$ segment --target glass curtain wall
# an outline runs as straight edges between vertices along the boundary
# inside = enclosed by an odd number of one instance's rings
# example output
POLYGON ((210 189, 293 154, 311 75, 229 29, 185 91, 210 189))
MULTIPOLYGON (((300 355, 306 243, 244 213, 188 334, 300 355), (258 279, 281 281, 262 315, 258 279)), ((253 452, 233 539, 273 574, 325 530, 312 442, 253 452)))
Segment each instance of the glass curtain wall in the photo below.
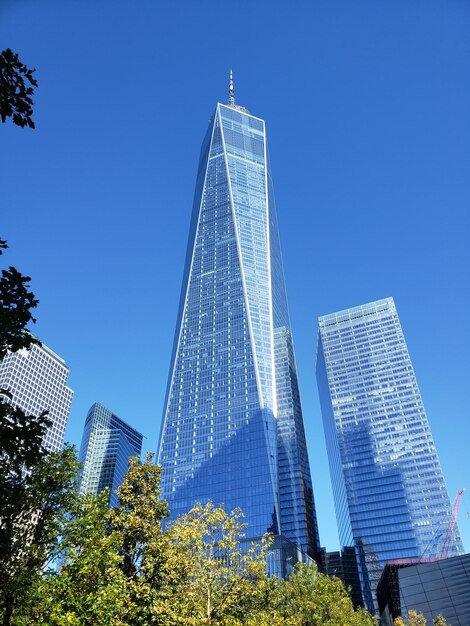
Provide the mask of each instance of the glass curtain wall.
POLYGON ((228 511, 240 506, 246 515, 247 537, 259 537, 267 531, 283 533, 313 557, 319 545, 291 334, 289 325, 273 195, 267 155, 265 123, 241 107, 218 104, 202 146, 179 312, 159 446, 158 462, 165 468, 162 480, 163 494, 169 501, 173 517, 187 511, 197 501, 223 503, 228 511))
MULTIPOLYGON (((341 545, 355 545, 364 600, 369 610, 376 610, 376 587, 386 560, 427 557, 439 554, 451 514, 450 502, 428 421, 393 299, 389 298, 322 317, 319 321, 317 360, 317 375, 341 545)), ((449 551, 449 556, 460 554, 463 548, 457 529, 449 551)))

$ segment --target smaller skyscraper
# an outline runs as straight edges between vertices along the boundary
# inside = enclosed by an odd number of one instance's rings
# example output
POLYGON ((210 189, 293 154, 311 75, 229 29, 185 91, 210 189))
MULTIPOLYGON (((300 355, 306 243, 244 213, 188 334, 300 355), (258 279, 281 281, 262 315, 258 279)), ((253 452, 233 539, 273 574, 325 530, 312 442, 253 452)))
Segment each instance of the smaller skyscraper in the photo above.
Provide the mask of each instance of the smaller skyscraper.
MULTIPOLYGON (((393 298, 388 298, 318 318, 317 376, 341 546, 353 545, 356 552, 363 596, 368 610, 377 612, 376 587, 385 563, 390 560, 422 557, 430 552, 437 553, 451 516, 451 507, 438 457, 393 298)), ((448 551, 449 557, 462 553, 463 547, 457 528, 448 551)))
POLYGON ((118 506, 116 491, 122 483, 129 467, 129 458, 133 456, 141 456, 143 436, 97 401, 90 409, 86 417, 79 458, 83 466, 80 482, 80 492, 98 494, 106 488, 110 490, 109 502, 111 507, 118 506))
POLYGON ((339 578, 347 589, 349 589, 349 594, 354 607, 364 607, 360 583, 359 573, 357 563, 354 547, 345 547, 340 551, 327 552, 325 548, 321 548, 321 569, 327 576, 339 578))
POLYGON ((42 346, 32 345, 30 349, 22 349, 16 352, 9 352, 0 363, 0 387, 9 390, 12 395, 11 403, 20 408, 27 414, 39 416, 45 410, 49 411, 48 417, 52 421, 52 425, 46 432, 43 443, 51 452, 57 452, 62 448, 67 421, 74 392, 66 385, 69 372, 69 368, 64 360, 44 344, 42 346))

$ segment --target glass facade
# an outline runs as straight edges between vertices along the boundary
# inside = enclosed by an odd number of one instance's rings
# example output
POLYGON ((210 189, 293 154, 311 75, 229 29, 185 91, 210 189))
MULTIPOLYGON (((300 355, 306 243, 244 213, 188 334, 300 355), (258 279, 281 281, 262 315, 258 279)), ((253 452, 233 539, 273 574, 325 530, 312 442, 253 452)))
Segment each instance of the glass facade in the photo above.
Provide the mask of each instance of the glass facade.
POLYGON ((345 588, 349 590, 349 594, 354 607, 364 607, 355 550, 354 547, 348 547, 344 546, 341 551, 327 552, 325 548, 322 548, 322 570, 327 576, 339 578, 343 583, 345 588))
MULTIPOLYGON (((394 559, 423 557, 430 552, 438 553, 451 515, 451 506, 429 425, 393 299, 389 298, 319 318, 317 361, 317 377, 341 544, 355 546, 365 604, 370 611, 377 611, 375 591, 385 562, 394 559)), ((449 550, 449 556, 460 554, 464 550, 457 528, 449 550)))
POLYGON ((0 363, 0 388, 4 388, 10 391, 12 395, 11 403, 19 407, 28 414, 38 416, 45 410, 49 411, 48 417, 53 422, 46 432, 42 443, 52 452, 59 452, 62 448, 67 421, 74 392, 66 385, 69 372, 69 368, 64 360, 44 344, 42 346, 32 345, 29 350, 23 349, 13 353, 9 352, 0 363))
POLYGON ((98 494, 106 488, 110 489, 109 502, 111 507, 116 507, 118 503, 116 491, 122 483, 129 467, 129 458, 133 456, 140 456, 142 448, 142 435, 114 414, 100 403, 94 403, 90 409, 86 417, 79 458, 82 465, 80 480, 80 492, 98 494))
POLYGON ((163 496, 168 499, 173 517, 185 512, 197 502, 223 503, 228 511, 240 506, 244 512, 248 537, 259 537, 267 531, 283 535, 316 558, 319 544, 293 347, 288 314, 273 193, 267 154, 265 123, 240 106, 217 104, 201 152, 180 305, 159 445, 158 461, 165 469, 162 479, 163 496))
POLYGON ((380 626, 393 626, 394 619, 400 616, 405 617, 411 609, 423 613, 429 624, 441 613, 449 625, 456 626, 470 626, 470 553, 456 557, 411 565, 387 565, 378 585, 378 599, 380 614, 380 626))

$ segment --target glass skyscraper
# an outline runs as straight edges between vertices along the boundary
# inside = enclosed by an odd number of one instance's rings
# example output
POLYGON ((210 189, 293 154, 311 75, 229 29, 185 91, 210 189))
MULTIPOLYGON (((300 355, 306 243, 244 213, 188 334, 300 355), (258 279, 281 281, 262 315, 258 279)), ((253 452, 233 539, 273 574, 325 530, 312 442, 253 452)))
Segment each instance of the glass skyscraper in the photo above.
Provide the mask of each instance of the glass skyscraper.
POLYGON ((111 507, 116 507, 118 503, 116 491, 122 483, 129 467, 129 458, 133 456, 140 456, 142 448, 142 435, 97 401, 90 409, 86 417, 79 457, 83 467, 81 471, 80 482, 80 492, 98 494, 106 488, 110 489, 109 502, 111 507))
POLYGON ((49 412, 48 417, 52 423, 44 435, 43 444, 50 451, 57 452, 62 449, 67 421, 70 410, 74 392, 67 386, 69 368, 63 358, 58 355, 44 344, 40 345, 33 345, 28 349, 22 349, 15 352, 8 352, 4 359, 0 362, 0 388, 8 389, 12 395, 11 403, 19 407, 28 414, 38 416, 45 410, 49 412))
POLYGON ((197 502, 223 503, 228 511, 240 506, 245 515, 247 538, 259 537, 268 531, 286 537, 313 558, 317 557, 319 543, 292 339, 287 305, 272 183, 267 154, 265 122, 236 104, 231 83, 229 105, 216 104, 201 151, 176 332, 159 444, 158 461, 165 469, 162 479, 163 496, 168 499, 173 517, 187 511, 197 502))
MULTIPOLYGON (((364 600, 369 610, 376 611, 376 587, 386 560, 428 557, 438 554, 451 517, 451 506, 425 411, 393 299, 389 298, 319 318, 317 361, 317 375, 341 545, 355 547, 364 600)), ((458 555, 464 550, 457 529, 447 556, 458 555)))

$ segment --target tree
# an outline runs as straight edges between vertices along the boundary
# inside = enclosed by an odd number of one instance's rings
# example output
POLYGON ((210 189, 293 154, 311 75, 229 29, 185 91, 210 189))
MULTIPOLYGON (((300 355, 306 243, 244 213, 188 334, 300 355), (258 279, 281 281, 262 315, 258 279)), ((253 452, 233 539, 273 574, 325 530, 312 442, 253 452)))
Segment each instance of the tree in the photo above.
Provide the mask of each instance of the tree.
MULTIPOLYGON (((42 440, 46 430, 50 423, 45 412, 38 416, 27 416, 20 408, 11 406, 11 395, 8 390, 0 388, 0 511, 6 511, 6 499, 13 495, 17 485, 25 477, 24 468, 32 466, 37 461, 43 458, 47 451, 42 447, 42 440)), ((10 266, 7 270, 2 270, 2 276, 0 280, 0 362, 9 351, 14 352, 40 342, 25 327, 30 323, 36 321, 31 312, 39 303, 29 288, 30 277, 21 275, 15 268, 10 266)), ((8 246, 6 241, 0 239, 0 256, 8 246)))
MULTIPOLYGON (((42 506, 41 493, 45 495, 41 472, 46 471, 45 480, 50 474, 51 468, 43 463, 47 453, 42 443, 45 430, 49 424, 46 413, 42 413, 40 417, 28 416, 20 409, 2 400, 0 404, 0 558, 0 589, 5 590, 9 585, 8 580, 15 581, 16 563, 22 564, 26 546, 30 542, 33 520, 37 519, 36 511, 42 506)), ((0 605, 8 603, 7 596, 3 597, 0 590, 0 605)), ((3 390, 3 395, 11 397, 7 391, 3 390)))
POLYGON ((407 618, 408 626, 426 626, 427 622, 427 621, 423 614, 418 612, 414 610, 410 610, 407 615, 407 618))
POLYGON ((19 60, 18 55, 8 48, 0 53, 0 117, 4 123, 7 117, 12 117, 13 123, 21 127, 29 126, 34 129, 35 125, 32 119, 33 109, 32 110, 34 90, 33 87, 37 87, 39 83, 33 78, 34 69, 30 69, 19 60))
POLYGON ((276 583, 266 575, 266 561, 271 540, 269 536, 251 544, 245 543, 241 510, 235 510, 229 515, 222 506, 216 507, 210 502, 205 505, 198 504, 188 513, 175 521, 168 530, 171 547, 169 560, 166 566, 171 578, 167 575, 167 584, 162 590, 169 624, 233 625, 246 624, 249 619, 255 620, 262 609, 269 602, 270 594, 276 583))
POLYGON ((59 626, 66 624, 77 626, 120 626, 162 624, 159 596, 165 575, 163 569, 169 558, 169 538, 162 531, 162 521, 168 514, 167 503, 160 500, 160 477, 162 470, 152 462, 152 455, 147 455, 144 463, 140 464, 138 458, 131 458, 128 472, 118 492, 119 506, 115 509, 108 510, 108 494, 77 496, 75 507, 61 534, 60 548, 61 564, 57 571, 49 571, 37 585, 37 591, 23 617, 26 623, 59 626))
POLYGON ((149 454, 141 465, 136 458, 131 460, 129 471, 118 493, 120 506, 109 511, 107 507, 107 493, 97 496, 75 496, 75 504, 60 531, 61 540, 53 553, 61 557, 60 569, 37 575, 32 590, 18 612, 14 626, 38 625, 109 626, 343 626, 373 626, 374 619, 362 609, 355 611, 341 581, 318 574, 315 568, 297 564, 288 582, 266 576, 266 561, 270 547, 270 537, 252 544, 245 541, 242 514, 237 510, 230 514, 210 503, 196 505, 190 512, 163 528, 163 523, 168 513, 167 503, 160 500, 160 478, 162 469, 153 464, 149 454))
POLYGON ((269 601, 269 590, 277 584, 266 577, 266 553, 268 541, 242 550, 243 528, 238 511, 229 515, 220 507, 198 505, 164 531, 161 524, 168 514, 167 503, 160 500, 160 478, 162 469, 152 463, 152 456, 148 455, 142 465, 134 458, 124 481, 118 492, 120 506, 107 512, 107 495, 79 497, 77 506, 70 520, 63 530, 60 551, 62 562, 58 571, 50 572, 39 581, 24 617, 25 623, 58 625, 90 626, 97 623, 104 626, 138 625, 211 624, 242 625, 269 601))
POLYGON ((121 558, 120 568, 126 580, 127 598, 127 624, 134 625, 159 623, 159 595, 166 573, 166 566, 168 562, 170 549, 168 537, 163 531, 162 522, 169 514, 167 502, 161 500, 160 479, 163 469, 152 462, 153 454, 147 454, 144 463, 140 463, 138 457, 130 458, 130 467, 122 484, 117 491, 120 506, 111 510, 109 516, 109 527, 118 544, 121 558))
POLYGON ((35 592, 25 613, 28 619, 26 623, 59 626, 66 624, 77 626, 122 626, 127 614, 127 603, 126 580, 121 568, 122 558, 117 535, 109 532, 108 492, 97 495, 78 495, 69 520, 63 530, 59 550, 62 561, 59 570, 51 570, 39 579, 35 592))
MULTIPOLYGON (((78 465, 74 451, 69 447, 59 453, 50 454, 43 445, 43 437, 50 423, 45 412, 38 416, 27 415, 18 407, 11 403, 12 396, 7 389, 0 389, 0 617, 4 626, 11 624, 22 603, 26 602, 42 568, 55 547, 62 520, 66 515, 74 498, 78 465)), ((37 306, 37 300, 29 290, 29 277, 22 276, 14 267, 2 271, 0 282, 0 360, 4 358, 8 351, 16 351, 38 342, 26 328, 27 324, 35 321, 30 311, 37 306)), ((7 247, 6 242, 0 239, 0 255, 7 247)))
MULTIPOLYGON (((26 327, 31 322, 35 324, 36 320, 30 311, 37 307, 38 301, 29 289, 30 276, 24 276, 11 266, 6 270, 2 270, 2 276, 0 280, 0 361, 4 358, 8 351, 15 352, 23 348, 28 348, 33 344, 40 344, 40 341, 33 336, 26 327)), ((4 240, 0 240, 0 256, 8 246, 4 240)))
MULTIPOLYGON (((0 510, 3 514, 9 507, 8 502, 15 497, 18 485, 24 480, 28 481, 28 475, 23 471, 42 459, 47 452, 42 445, 43 436, 50 425, 46 411, 37 416, 26 415, 20 408, 11 405, 12 397, 8 390, 0 388, 0 510)), ((28 287, 30 277, 21 275, 15 268, 11 267, 7 270, 2 270, 2 277, 0 281, 0 362, 5 357, 8 351, 14 352, 23 348, 28 348, 33 344, 40 344, 39 340, 32 336, 26 327, 28 323, 36 321, 30 311, 37 306, 38 301, 28 287)), ((0 524, 0 557, 1 559, 4 534, 0 524)), ((6 241, 0 239, 0 254, 8 247, 6 241)))
POLYGON ((10 464, 3 454, 0 460, 2 491, 0 526, 1 545, 0 560, 0 614, 3 626, 14 624, 15 612, 21 613, 40 576, 41 570, 49 559, 54 556, 58 538, 74 501, 77 484, 78 463, 73 448, 69 446, 60 452, 48 454, 28 466, 21 475, 16 468, 17 458, 10 464), (14 469, 9 472, 9 465, 14 469))
POLYGON ((263 619, 272 626, 342 626, 346 624, 350 626, 375 626, 375 622, 371 615, 362 608, 355 610, 347 592, 339 578, 331 578, 317 572, 316 568, 298 563, 288 581, 281 581, 274 604, 273 610, 263 619), (276 621, 270 620, 271 615, 276 615, 276 621))
MULTIPOLYGON (((394 621, 394 626, 427 626, 427 621, 424 615, 414 610, 410 610, 407 615, 406 619, 406 623, 402 617, 397 617, 394 621)), ((448 626, 446 620, 440 613, 437 617, 432 620, 433 626, 448 626)))

